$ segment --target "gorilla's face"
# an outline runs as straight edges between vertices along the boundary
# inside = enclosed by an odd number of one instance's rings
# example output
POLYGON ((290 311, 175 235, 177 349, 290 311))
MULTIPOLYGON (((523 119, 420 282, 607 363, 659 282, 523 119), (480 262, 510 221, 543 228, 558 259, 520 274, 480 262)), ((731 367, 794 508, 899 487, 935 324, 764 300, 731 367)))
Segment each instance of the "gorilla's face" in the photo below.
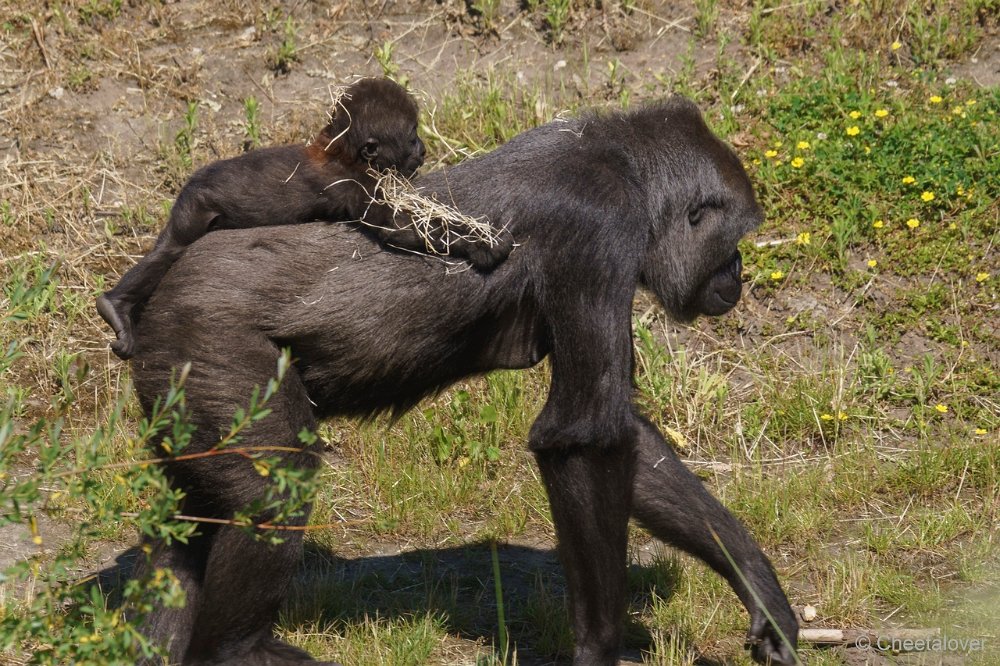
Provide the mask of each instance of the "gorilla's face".
POLYGON ((687 154, 684 164, 697 166, 683 173, 672 172, 664 175, 672 187, 672 195, 665 200, 659 220, 654 221, 650 243, 642 268, 642 284, 653 291, 671 316, 682 321, 689 321, 699 315, 721 315, 737 305, 742 289, 742 258, 737 248, 738 240, 759 225, 763 217, 742 164, 731 150, 701 125, 687 130, 680 142, 687 154))
POLYGON ((400 130, 387 135, 380 140, 371 138, 366 145, 374 144, 377 148, 369 159, 369 164, 379 172, 394 168, 403 176, 409 178, 423 165, 426 152, 424 144, 418 135, 415 120, 408 131, 400 130))

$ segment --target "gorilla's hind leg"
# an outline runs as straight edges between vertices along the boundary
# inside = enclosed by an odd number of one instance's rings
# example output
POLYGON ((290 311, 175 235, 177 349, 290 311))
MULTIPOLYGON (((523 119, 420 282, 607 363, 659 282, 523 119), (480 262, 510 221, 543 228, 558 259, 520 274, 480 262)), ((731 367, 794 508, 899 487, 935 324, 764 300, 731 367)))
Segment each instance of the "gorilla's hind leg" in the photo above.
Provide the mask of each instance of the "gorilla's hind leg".
MULTIPOLYGON (((203 593, 192 639, 183 663, 187 666, 204 665, 223 666, 288 666, 305 663, 317 664, 309 654, 276 638, 273 634, 273 627, 301 556, 303 534, 299 531, 283 531, 284 542, 279 544, 266 543, 238 528, 226 526, 220 529, 215 539, 206 569, 203 593)), ((334 666, 332 662, 317 662, 334 666)))
POLYGON ((683 464, 656 428, 644 419, 639 419, 635 481, 632 502, 633 515, 658 538, 700 558, 729 582, 751 615, 751 625, 748 637, 756 660, 776 666, 789 666, 798 663, 794 650, 798 628, 797 621, 769 561, 742 524, 723 506, 683 464), (776 626, 770 623, 761 603, 775 620, 776 626))
MULTIPOLYGON (((143 560, 137 565, 136 577, 140 577, 158 569, 169 569, 178 580, 185 593, 185 602, 182 608, 170 608, 159 606, 142 620, 142 633, 166 648, 169 664, 180 663, 187 650, 190 637, 193 631, 199 606, 202 582, 210 537, 197 535, 190 538, 187 544, 175 543, 169 545, 158 542, 147 543, 153 548, 148 561, 143 560)), ((158 666, 163 662, 159 656, 149 660, 140 660, 139 666, 158 666)))

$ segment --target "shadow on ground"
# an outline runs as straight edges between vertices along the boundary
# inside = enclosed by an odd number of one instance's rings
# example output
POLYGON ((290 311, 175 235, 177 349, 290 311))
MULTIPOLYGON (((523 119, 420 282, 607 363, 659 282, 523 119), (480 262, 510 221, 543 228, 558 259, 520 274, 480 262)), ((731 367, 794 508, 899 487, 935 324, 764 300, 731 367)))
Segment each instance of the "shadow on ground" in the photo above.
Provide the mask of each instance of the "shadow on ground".
MULTIPOLYGON (((382 621, 429 616, 435 617, 449 634, 487 646, 499 644, 496 597, 491 550, 487 542, 454 547, 421 549, 345 559, 322 547, 308 545, 283 614, 282 626, 316 625, 359 624, 376 617, 382 621)), ((552 549, 506 544, 497 548, 506 618, 511 643, 516 646, 519 666, 570 663, 572 644, 564 582, 557 555, 552 549)), ((629 575, 632 610, 640 609, 652 602, 653 594, 668 600, 677 587, 679 570, 669 563, 655 562, 648 565, 631 565, 629 575)), ((98 573, 96 580, 114 604, 118 587, 132 573, 141 551, 131 547, 98 573)), ((653 648, 652 638, 645 626, 629 618, 621 658, 623 664, 642 663, 642 653, 653 648)), ((695 662, 701 666, 724 666, 725 662, 702 659, 695 662)))

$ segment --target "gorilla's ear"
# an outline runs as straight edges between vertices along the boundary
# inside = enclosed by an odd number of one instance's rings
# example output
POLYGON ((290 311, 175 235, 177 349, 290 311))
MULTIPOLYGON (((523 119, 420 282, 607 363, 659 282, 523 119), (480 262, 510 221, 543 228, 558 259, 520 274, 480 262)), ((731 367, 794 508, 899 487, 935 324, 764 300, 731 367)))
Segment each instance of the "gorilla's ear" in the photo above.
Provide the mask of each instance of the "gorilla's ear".
POLYGON ((379 151, 379 143, 377 139, 370 137, 365 142, 360 151, 361 157, 365 160, 370 162, 378 157, 379 151))

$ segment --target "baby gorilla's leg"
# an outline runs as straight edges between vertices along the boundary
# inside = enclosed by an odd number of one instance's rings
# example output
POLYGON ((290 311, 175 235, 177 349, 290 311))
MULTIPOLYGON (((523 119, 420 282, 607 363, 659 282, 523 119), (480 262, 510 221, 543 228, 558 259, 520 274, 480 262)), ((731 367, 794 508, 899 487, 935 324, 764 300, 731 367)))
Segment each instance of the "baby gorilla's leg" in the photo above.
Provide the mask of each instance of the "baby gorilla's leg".
POLYGON ((219 215, 209 208, 199 207, 196 194, 187 194, 187 190, 182 190, 168 224, 158 238, 153 249, 125 274, 114 288, 98 297, 96 305, 100 315, 113 330, 116 338, 109 346, 120 359, 127 360, 134 355, 136 345, 133 332, 135 309, 149 298, 171 266, 180 256, 188 245, 207 233, 219 215))
POLYGON ((114 331, 116 338, 110 344, 110 348, 119 358, 126 360, 134 354, 134 344, 132 310, 135 304, 119 299, 115 299, 113 293, 110 291, 98 297, 96 304, 98 312, 103 319, 114 331))
POLYGON ((184 250, 184 246, 163 233, 151 252, 144 257, 131 269, 127 272, 113 289, 105 293, 97 299, 97 308, 100 315, 114 330, 116 338, 110 345, 113 352, 125 361, 135 353, 134 326, 134 312, 137 305, 146 301, 152 294, 169 268, 184 250))

